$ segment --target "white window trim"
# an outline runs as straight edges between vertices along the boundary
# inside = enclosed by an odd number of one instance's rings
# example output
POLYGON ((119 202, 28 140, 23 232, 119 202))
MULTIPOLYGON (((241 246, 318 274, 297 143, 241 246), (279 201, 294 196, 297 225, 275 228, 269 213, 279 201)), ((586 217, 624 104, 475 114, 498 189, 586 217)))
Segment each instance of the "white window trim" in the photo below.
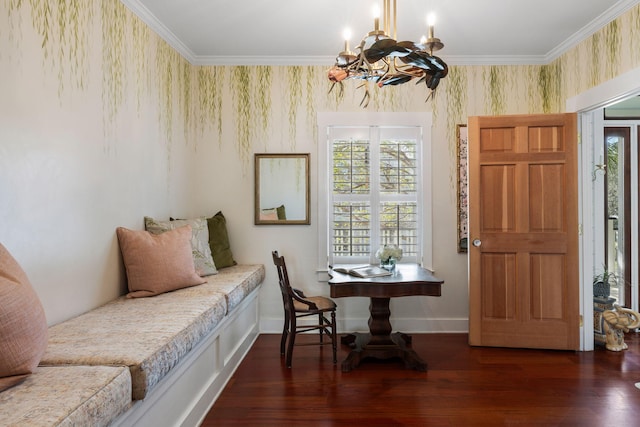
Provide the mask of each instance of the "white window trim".
POLYGON ((433 271, 433 248, 432 211, 433 207, 432 192, 432 163, 431 146, 432 114, 427 112, 415 113, 382 113, 374 112, 352 113, 340 113, 329 112, 325 113, 318 113, 318 186, 317 190, 318 198, 318 271, 327 271, 328 258, 329 226, 328 221, 329 215, 326 195, 328 190, 329 175, 328 166, 329 149, 328 144, 328 128, 332 126, 413 126, 422 128, 421 154, 422 158, 422 199, 423 211, 421 215, 422 227, 422 258, 419 263, 424 267, 433 271))

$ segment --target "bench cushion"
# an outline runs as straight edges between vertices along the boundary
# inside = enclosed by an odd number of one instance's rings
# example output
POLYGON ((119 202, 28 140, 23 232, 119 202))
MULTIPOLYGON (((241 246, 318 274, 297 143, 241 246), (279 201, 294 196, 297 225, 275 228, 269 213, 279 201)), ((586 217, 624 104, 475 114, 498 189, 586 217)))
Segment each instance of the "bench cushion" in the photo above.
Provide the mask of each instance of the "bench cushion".
POLYGON ((201 286, 203 288, 209 288, 215 290, 224 294, 227 302, 227 307, 228 313, 232 312, 243 299, 259 286, 264 279, 265 275, 265 270, 263 265, 237 265, 219 270, 220 274, 213 276, 206 277, 207 283, 201 286))
MULTIPOLYGON (((228 312, 227 298, 222 287, 206 284, 178 290, 148 298, 129 299, 122 297, 84 314, 49 328, 49 344, 41 362, 43 366, 72 364, 77 365, 124 365, 130 367, 132 382, 132 399, 137 400, 143 399, 156 384, 195 346, 210 332, 215 328, 228 312)), ((215 277, 218 284, 227 283, 233 295, 247 295, 246 290, 256 288, 264 277, 264 265, 248 265, 224 268, 215 277)))
POLYGON ((2 425, 11 426, 106 426, 115 418, 126 411, 131 406, 131 379, 129 371, 126 367, 78 366, 61 366, 59 367, 38 367, 22 384, 0 393, 0 418, 2 425))

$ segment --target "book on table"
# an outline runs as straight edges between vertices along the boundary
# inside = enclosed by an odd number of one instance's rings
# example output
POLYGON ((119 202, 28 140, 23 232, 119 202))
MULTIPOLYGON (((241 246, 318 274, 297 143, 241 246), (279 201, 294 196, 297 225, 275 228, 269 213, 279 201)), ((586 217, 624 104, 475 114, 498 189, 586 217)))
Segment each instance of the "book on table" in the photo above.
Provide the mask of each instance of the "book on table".
POLYGON ((356 277, 365 278, 380 277, 393 275, 391 272, 380 267, 372 265, 364 265, 360 266, 336 266, 331 269, 337 272, 351 275, 356 277))

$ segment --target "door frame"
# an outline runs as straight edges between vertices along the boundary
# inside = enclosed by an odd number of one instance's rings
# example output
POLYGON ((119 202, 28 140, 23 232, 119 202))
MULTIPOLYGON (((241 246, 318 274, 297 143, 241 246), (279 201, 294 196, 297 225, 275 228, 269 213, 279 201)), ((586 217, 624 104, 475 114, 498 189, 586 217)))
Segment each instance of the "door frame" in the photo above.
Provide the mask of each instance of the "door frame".
POLYGON ((580 274, 581 292, 580 311, 582 315, 580 350, 589 351, 594 349, 593 299, 592 276, 594 269, 594 258, 604 243, 599 245, 596 241, 593 201, 596 196, 592 180, 592 176, 596 162, 594 152, 595 147, 601 147, 603 143, 603 136, 601 130, 604 124, 602 109, 606 106, 633 96, 640 94, 640 67, 622 74, 614 78, 566 100, 565 111, 578 113, 578 130, 580 147, 578 151, 579 221, 581 225, 581 233, 579 241, 580 274))

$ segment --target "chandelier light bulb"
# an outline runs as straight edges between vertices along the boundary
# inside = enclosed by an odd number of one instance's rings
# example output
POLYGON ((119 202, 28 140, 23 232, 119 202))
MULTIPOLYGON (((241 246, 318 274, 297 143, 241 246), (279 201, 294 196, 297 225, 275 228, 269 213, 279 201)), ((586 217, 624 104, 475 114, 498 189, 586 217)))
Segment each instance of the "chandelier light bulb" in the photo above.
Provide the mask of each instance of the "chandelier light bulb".
POLYGON ((349 28, 345 28, 343 32, 343 36, 345 43, 345 51, 349 52, 349 42, 351 38, 352 34, 350 29, 349 28))
POLYGON ((373 9, 374 25, 374 30, 379 32, 380 7, 379 9, 378 5, 374 5, 373 9))
POLYGON ((436 18, 434 13, 431 13, 427 16, 428 32, 429 30, 428 37, 430 39, 434 38, 434 26, 436 18))

